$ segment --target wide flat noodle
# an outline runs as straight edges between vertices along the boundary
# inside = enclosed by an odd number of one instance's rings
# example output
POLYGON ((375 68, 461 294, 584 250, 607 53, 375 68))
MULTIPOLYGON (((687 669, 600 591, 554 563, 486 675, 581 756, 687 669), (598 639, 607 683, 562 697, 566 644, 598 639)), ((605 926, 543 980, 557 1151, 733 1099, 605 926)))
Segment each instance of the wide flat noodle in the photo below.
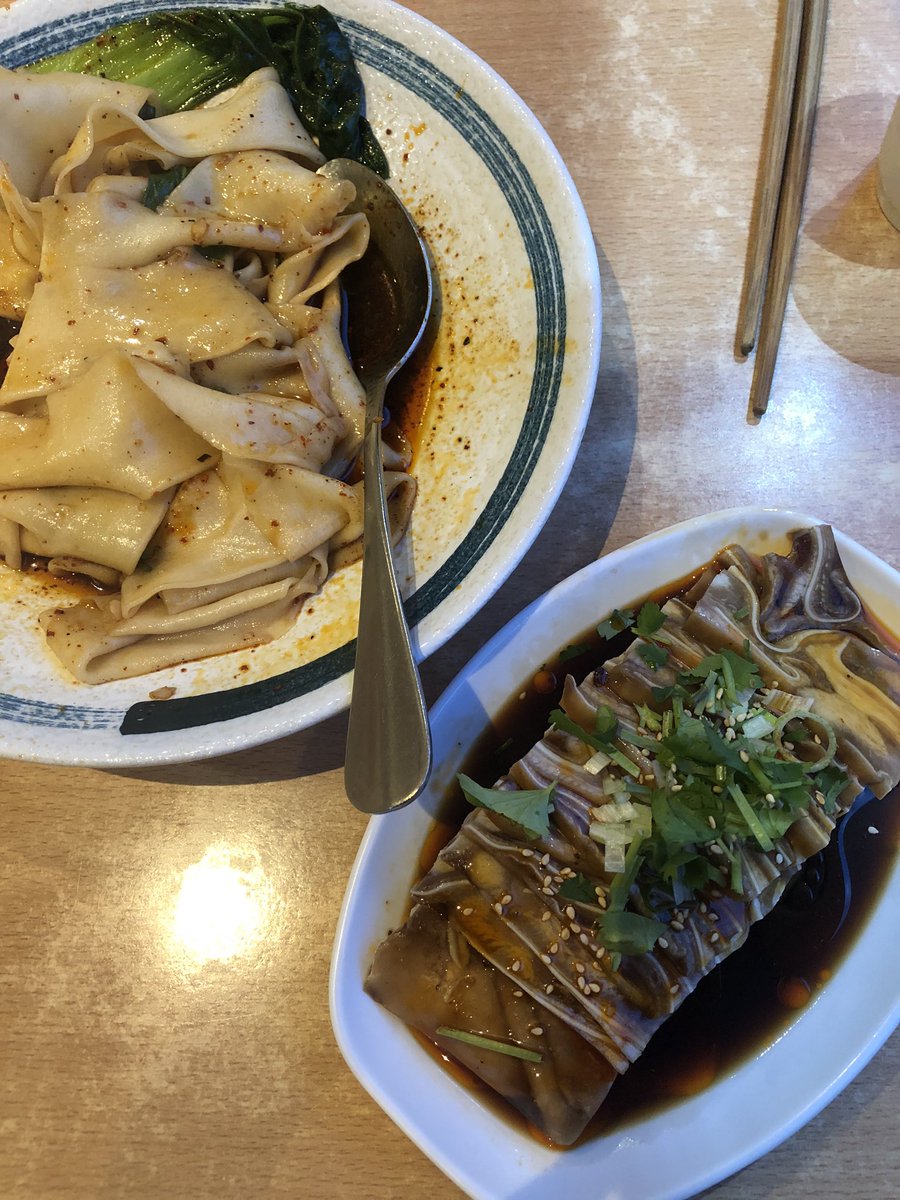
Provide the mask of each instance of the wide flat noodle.
POLYGON ((125 173, 135 163, 150 161, 167 168, 179 162, 202 159, 219 153, 263 149, 296 155, 317 166, 325 160, 297 118, 273 67, 266 67, 248 76, 241 84, 193 110, 143 121, 132 107, 119 103, 98 103, 90 109, 66 153, 59 158, 48 174, 48 184, 56 194, 85 190, 91 179, 108 172, 125 173))
POLYGON ((152 93, 147 88, 112 81, 100 76, 68 73, 34 74, 0 67, 0 158, 6 165, 16 187, 29 199, 37 199, 41 193, 41 186, 53 162, 66 151, 92 107, 99 102, 117 106, 121 111, 136 115, 152 93))
MULTIPOLYGON (((742 945, 753 922, 767 916, 807 857, 826 846, 837 822, 866 784, 881 794, 900 780, 900 659, 880 642, 845 574, 828 530, 800 532, 790 557, 758 561, 735 547, 687 596, 664 605, 667 661, 653 668, 642 654, 648 646, 642 639, 582 681, 567 680, 560 707, 579 728, 594 730, 599 709, 610 707, 619 722, 619 744, 641 778, 668 789, 661 766, 643 753, 635 706, 654 707, 654 692, 723 647, 749 651, 768 687, 756 693, 761 705, 774 704, 774 680, 834 725, 838 741, 838 792, 828 813, 824 797, 814 791, 770 850, 748 838, 739 848, 740 891, 733 891, 719 872, 681 901, 667 895, 652 914, 640 887, 631 886, 630 911, 666 921, 665 934, 645 953, 625 953, 617 963, 602 945, 602 919, 617 875, 607 869, 606 848, 591 836, 596 813, 613 805, 617 763, 593 769, 594 747, 554 727, 495 786, 509 790, 554 788, 549 834, 529 839, 522 828, 493 810, 474 809, 412 892, 414 906, 408 921, 379 946, 365 987, 372 996, 473 1070, 553 1140, 565 1145, 576 1139, 608 1090, 612 1072, 621 1073, 642 1053, 652 1035, 716 965, 742 945), (524 1067, 507 1065, 498 1052, 474 1052, 437 1032, 440 1026, 485 1034, 541 1054, 540 1072, 553 1086, 539 1093, 524 1067), (524 1024, 496 1000, 512 988, 529 1016, 524 1024), (568 899, 563 885, 579 876, 581 885, 568 899), (568 1041, 555 1036, 560 1025, 569 1031, 568 1041), (790 596, 777 581, 790 576, 790 596), (805 552, 811 539, 819 552, 805 552)), ((693 851, 718 862, 709 844, 698 839, 693 851)), ((813 745, 797 754, 821 755, 813 745)))
MULTIPOLYGON (((21 80, 32 114, 45 99, 52 113, 47 140, 0 157, 0 313, 22 320, 0 390, 0 556, 16 568, 29 553, 45 556, 51 572, 82 572, 119 591, 46 614, 42 622, 53 655, 80 681, 98 683, 269 640, 288 628, 305 596, 321 587, 329 572, 358 557, 362 528, 362 485, 341 480, 360 452, 366 400, 341 340, 340 272, 367 250, 369 224, 363 214, 346 214, 355 188, 307 169, 323 160, 272 70, 265 68, 199 110, 146 120, 138 115, 147 94, 77 77, 0 75, 0 113, 21 80), (174 166, 185 169, 157 210, 146 206, 149 175, 174 166)), ((407 524, 416 487, 401 456, 385 451, 385 484, 395 542, 407 524)), ((26 138, 36 138, 35 122, 26 122, 26 138)))

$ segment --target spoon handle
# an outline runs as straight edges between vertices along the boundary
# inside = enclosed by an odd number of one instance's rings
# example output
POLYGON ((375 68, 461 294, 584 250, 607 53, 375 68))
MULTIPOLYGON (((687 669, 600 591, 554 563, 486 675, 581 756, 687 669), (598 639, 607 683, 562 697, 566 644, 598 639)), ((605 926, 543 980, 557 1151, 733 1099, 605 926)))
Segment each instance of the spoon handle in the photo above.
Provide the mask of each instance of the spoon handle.
MULTIPOLYGON (((367 416, 364 446, 364 547, 359 622, 344 775, 346 794, 355 807, 367 813, 383 813, 412 802, 424 787, 431 769, 431 745, 427 713, 393 567, 381 460, 381 421, 367 416)), ((369 413, 375 408, 376 395, 368 395, 369 413)), ((382 402, 385 385, 383 381, 372 386, 380 389, 382 402)))

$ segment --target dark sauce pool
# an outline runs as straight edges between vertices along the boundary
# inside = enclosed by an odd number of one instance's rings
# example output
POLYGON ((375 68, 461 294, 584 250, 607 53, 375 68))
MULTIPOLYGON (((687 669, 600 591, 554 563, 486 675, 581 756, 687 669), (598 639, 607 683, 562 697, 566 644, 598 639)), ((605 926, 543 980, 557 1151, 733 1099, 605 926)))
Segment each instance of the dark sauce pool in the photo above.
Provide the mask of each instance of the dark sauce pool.
MULTIPOLYGON (((647 1049, 618 1081, 576 1145, 643 1118, 714 1083, 774 1042, 834 974, 879 898, 895 864, 900 832, 900 787, 881 800, 865 792, 841 822, 826 849, 806 862, 770 915, 753 926, 745 944, 712 971, 652 1038, 647 1049)), ((541 665, 479 739, 462 769, 477 781, 489 787, 544 734, 551 709, 558 707, 566 674, 580 680, 626 649, 630 634, 604 641, 592 629, 561 650, 556 659, 541 665)), ((459 794, 449 796, 417 863, 417 878, 423 876, 470 809, 459 794)), ((450 1060, 422 1037, 418 1039, 491 1108, 539 1140, 547 1141, 464 1067, 450 1060)), ((691 580, 647 598, 660 602, 687 589, 691 580)))

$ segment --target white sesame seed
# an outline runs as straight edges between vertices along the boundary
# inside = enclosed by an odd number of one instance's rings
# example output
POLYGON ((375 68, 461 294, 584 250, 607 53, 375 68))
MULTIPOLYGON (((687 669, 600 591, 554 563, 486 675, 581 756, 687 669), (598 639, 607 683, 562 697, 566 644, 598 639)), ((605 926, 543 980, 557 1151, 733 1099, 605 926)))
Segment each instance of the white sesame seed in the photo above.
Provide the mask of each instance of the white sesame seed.
POLYGON ((724 854, 724 851, 722 847, 716 843, 713 843, 709 846, 712 853, 720 855, 724 854))
POLYGON ((570 936, 570 932, 568 928, 562 928, 560 932, 560 938, 564 941, 569 940, 570 936))
POLYGON ((584 990, 586 985, 586 980, 583 974, 578 976, 577 984, 580 990, 584 990))
POLYGON ((718 932, 713 932, 710 936, 710 943, 714 944, 719 941, 719 936, 718 932))
POLYGON ((680 921, 674 918, 670 923, 670 928, 677 932, 680 932, 684 930, 684 924, 680 921))
POLYGON ((718 922, 720 918, 718 914, 714 912, 710 912, 709 917, 710 915, 710 920, 714 922, 718 922))
POLYGON ((505 904, 509 904, 512 900, 512 895, 508 893, 501 896, 501 903, 505 905, 505 904))
POLYGON ((545 993, 549 995, 554 991, 554 984, 547 984, 544 989, 545 993))
POLYGON ((719 687, 716 691, 715 696, 717 700, 723 699, 724 694, 724 687, 719 687))
POLYGON ((559 949, 559 945, 558 941, 554 941, 549 947, 549 952, 552 954, 556 954, 559 949))
POLYGON ((723 789, 720 785, 714 784, 711 789, 714 794, 721 794, 723 789))
POLYGON ((679 783, 674 783, 670 785, 670 787, 672 792, 679 792, 683 789, 683 785, 679 783))
POLYGON ((578 923, 574 921, 570 923, 570 928, 572 932, 577 934, 581 933, 581 927, 578 923))
POLYGON ((600 994, 601 988, 599 984, 595 982, 591 982, 588 986, 589 991, 593 994, 600 994))
POLYGON ((705 901, 702 901, 699 906, 701 913, 706 914, 708 911, 708 906, 705 901))
POLYGON ((588 945, 590 939, 586 933, 580 933, 579 938, 580 942, 585 945, 588 945))
POLYGON ((570 920, 574 920, 576 915, 575 910, 573 906, 569 905, 564 910, 565 914, 570 920))
POLYGON ((716 829, 716 823, 715 819, 712 815, 708 815, 707 821, 711 829, 716 829))
POLYGON ((661 732, 656 733, 656 739, 657 741, 661 741, 663 740, 663 736, 661 732))
POLYGON ((775 861, 777 865, 781 865, 785 862, 784 856, 781 852, 777 852, 775 857, 775 861))
POLYGON ((552 882, 552 877, 550 874, 546 874, 543 878, 542 883, 543 887, 549 887, 552 882))
POLYGON ((553 876, 553 881, 558 884, 564 883, 565 877, 561 874, 557 874, 553 876))
POLYGON ((534 853, 531 849, 525 848, 521 850, 522 857, 527 858, 533 857, 534 853))
POLYGON ((546 866, 550 861, 550 853, 546 853, 542 856, 540 861, 542 865, 546 866))
POLYGON ((816 801, 820 806, 824 807, 826 801, 824 794, 820 791, 816 791, 815 796, 816 801))
POLYGON ((784 741, 783 744, 784 748, 789 751, 793 751, 795 747, 794 743, 789 741, 784 741))
POLYGON ((774 794, 770 792, 767 792, 764 797, 767 804, 773 807, 776 801, 774 794))
POLYGON ((511 965, 511 969, 514 973, 520 971, 521 967, 521 961, 517 959, 511 965))
POLYGON ((470 916, 475 910, 471 907, 465 907, 462 911, 462 916, 470 916))
POLYGON ((551 920, 552 915, 550 911, 546 910, 542 915, 541 920, 544 922, 551 920))
POLYGON ((876 835, 880 832, 878 828, 871 824, 868 828, 867 832, 872 835, 876 835))
POLYGON ((669 943, 663 936, 658 939, 658 944, 660 948, 664 950, 668 949, 669 943))
POLYGON ((531 1032, 534 1036, 542 1036, 544 1031, 542 1027, 540 1025, 532 1027, 531 1032))
POLYGON ((518 989, 514 989, 512 995, 517 998, 522 998, 523 994, 522 990, 518 989))
POLYGON ((551 957, 547 954, 541 954, 540 957, 542 962, 548 965, 552 963, 551 957))
POLYGON ((670 989, 670 994, 675 995, 679 992, 680 989, 678 983, 671 985, 670 989))
POLYGON ((604 893, 604 890, 602 886, 603 885, 599 885, 594 888, 595 895, 599 898, 603 897, 604 893))
POLYGON ((821 745, 821 739, 818 735, 814 735, 813 739, 815 744, 817 745, 821 745))
POLYGON ((731 741, 735 739, 736 735, 735 731, 733 727, 727 728, 724 736, 726 741, 731 741))
POLYGON ((574 969, 580 974, 584 974, 586 970, 585 964, 577 960, 574 964, 574 969))
POLYGON ((493 908, 495 912, 499 915, 503 915, 503 907, 501 903, 498 902, 493 904, 493 908))
POLYGON ((541 890, 543 895, 552 896, 554 893, 554 889, 548 886, 544 886, 541 890))
POLYGON ((743 763, 749 763, 750 759, 750 755, 747 751, 743 749, 739 751, 739 757, 743 763))

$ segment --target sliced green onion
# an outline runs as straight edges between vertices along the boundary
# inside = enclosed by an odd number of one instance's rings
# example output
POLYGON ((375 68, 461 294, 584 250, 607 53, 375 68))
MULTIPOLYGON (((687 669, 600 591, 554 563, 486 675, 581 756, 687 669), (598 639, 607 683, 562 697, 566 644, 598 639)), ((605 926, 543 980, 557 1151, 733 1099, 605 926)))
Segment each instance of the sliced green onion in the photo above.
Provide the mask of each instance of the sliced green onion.
POLYGON ((640 778, 642 773, 640 768, 629 758, 624 753, 612 747, 608 752, 610 759, 618 765, 630 775, 635 778, 640 778))
POLYGON ((745 821, 762 849, 767 852, 774 848, 773 843, 766 832, 757 815, 741 789, 737 784, 731 784, 728 790, 745 821))
POLYGON ((610 764, 611 760, 609 756, 605 752, 598 750, 583 764, 585 771, 593 775, 598 775, 610 764))
POLYGON ((827 741, 822 757, 812 762, 795 759, 802 762, 804 770, 809 773, 817 772, 821 770, 832 762, 836 749, 836 738, 831 724, 820 716, 804 708, 797 708, 784 713, 773 728, 773 736, 777 746, 782 753, 786 753, 781 735, 789 722, 796 719, 804 723, 816 724, 826 733, 827 741))
POLYGON ((662 731, 664 739, 672 734, 674 726, 674 700, 673 702, 673 709, 664 711, 662 722, 662 731))
POLYGON ((755 714, 743 722, 742 728, 743 736, 750 739, 763 738, 769 736, 774 726, 777 722, 777 718, 770 713, 763 712, 755 714))
POLYGON ((436 1029, 438 1035, 460 1041, 471 1045, 535 1063, 542 1063, 542 1055, 536 1052, 521 1046, 509 1044, 468 1032, 442 1026, 436 1029))

